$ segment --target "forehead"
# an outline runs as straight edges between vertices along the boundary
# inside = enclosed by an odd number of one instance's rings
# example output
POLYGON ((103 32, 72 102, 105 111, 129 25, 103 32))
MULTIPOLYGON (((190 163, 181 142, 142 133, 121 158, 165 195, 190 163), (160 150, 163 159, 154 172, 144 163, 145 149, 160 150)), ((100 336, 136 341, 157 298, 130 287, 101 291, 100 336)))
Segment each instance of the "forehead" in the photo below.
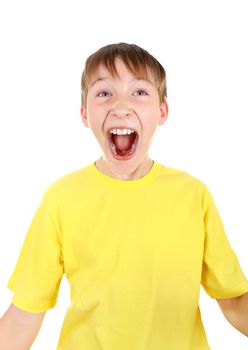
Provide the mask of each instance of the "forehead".
POLYGON ((142 66, 134 67, 130 68, 120 59, 116 59, 114 64, 108 68, 107 66, 102 63, 100 63, 93 73, 89 76, 89 88, 93 87, 97 83, 102 81, 106 81, 118 79, 126 80, 131 82, 138 81, 144 81, 149 84, 155 85, 153 75, 151 71, 148 67, 142 66))

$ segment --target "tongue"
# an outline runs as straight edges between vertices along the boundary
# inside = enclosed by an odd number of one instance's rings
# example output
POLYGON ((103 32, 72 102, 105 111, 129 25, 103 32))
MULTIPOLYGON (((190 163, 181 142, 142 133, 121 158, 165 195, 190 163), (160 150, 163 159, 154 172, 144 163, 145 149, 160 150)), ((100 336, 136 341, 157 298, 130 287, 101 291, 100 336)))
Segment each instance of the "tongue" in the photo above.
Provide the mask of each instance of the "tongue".
POLYGON ((135 133, 133 133, 129 135, 118 135, 114 134, 112 137, 112 139, 117 149, 121 151, 126 151, 130 149, 135 139, 135 133))

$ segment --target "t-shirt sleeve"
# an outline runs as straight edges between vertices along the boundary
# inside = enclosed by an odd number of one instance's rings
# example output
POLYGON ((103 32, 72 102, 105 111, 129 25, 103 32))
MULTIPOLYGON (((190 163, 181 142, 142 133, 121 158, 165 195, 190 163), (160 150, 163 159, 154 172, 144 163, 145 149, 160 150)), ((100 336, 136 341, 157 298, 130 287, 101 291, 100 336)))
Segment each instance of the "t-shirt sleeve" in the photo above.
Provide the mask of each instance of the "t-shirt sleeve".
POLYGON ((202 278, 201 282, 204 289, 209 296, 213 298, 233 298, 245 294, 248 290, 248 281, 241 268, 237 257, 230 245, 226 235, 224 227, 219 213, 214 201, 213 197, 205 185, 205 189, 203 199, 203 215, 205 234, 205 239, 202 272, 202 278))
POLYGON ((25 311, 36 313, 43 312, 55 306, 57 299, 59 287, 64 271, 63 262, 62 247, 59 222, 51 208, 49 197, 46 191, 36 212, 33 218, 27 233, 16 265, 8 284, 8 288, 14 292, 12 303, 19 308, 25 311))

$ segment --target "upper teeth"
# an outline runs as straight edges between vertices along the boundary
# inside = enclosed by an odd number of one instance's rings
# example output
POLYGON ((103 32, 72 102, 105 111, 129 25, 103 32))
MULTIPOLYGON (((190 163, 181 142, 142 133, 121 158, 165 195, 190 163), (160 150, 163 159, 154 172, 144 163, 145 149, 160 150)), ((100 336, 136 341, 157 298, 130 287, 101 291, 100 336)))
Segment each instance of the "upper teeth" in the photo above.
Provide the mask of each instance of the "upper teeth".
POLYGON ((124 135, 134 133, 134 130, 130 129, 112 129, 111 128, 110 133, 120 135, 124 135))

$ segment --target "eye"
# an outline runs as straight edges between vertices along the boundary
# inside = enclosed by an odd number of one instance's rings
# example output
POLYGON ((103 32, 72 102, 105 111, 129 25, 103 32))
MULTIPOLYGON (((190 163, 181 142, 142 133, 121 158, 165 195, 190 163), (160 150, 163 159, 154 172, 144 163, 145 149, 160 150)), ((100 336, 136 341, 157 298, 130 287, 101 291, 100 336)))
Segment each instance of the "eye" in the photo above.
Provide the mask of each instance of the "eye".
POLYGON ((100 97, 106 97, 107 93, 108 95, 109 93, 105 91, 102 91, 98 93, 97 96, 100 97))
POLYGON ((142 89, 138 90, 134 93, 138 93, 139 96, 144 96, 149 94, 144 90, 142 89))

